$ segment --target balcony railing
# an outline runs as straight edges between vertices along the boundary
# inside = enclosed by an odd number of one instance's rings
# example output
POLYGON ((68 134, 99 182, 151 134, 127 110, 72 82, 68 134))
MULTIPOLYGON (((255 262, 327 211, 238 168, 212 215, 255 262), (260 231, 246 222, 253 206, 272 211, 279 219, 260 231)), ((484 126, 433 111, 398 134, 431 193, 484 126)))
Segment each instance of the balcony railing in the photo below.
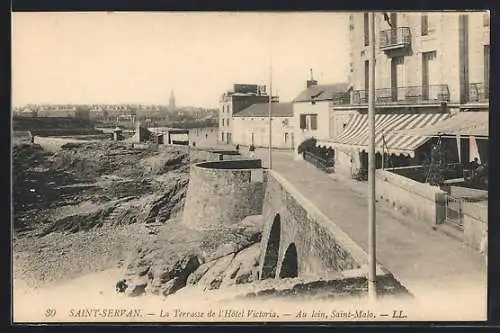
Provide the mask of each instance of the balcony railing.
POLYGON ((473 103, 476 102, 488 102, 489 100, 489 88, 485 87, 484 83, 473 83, 469 85, 469 97, 468 101, 473 103))
MULTIPOLYGON (((377 104, 427 104, 448 102, 450 99, 449 90, 447 85, 443 84, 441 85, 417 86, 390 88, 376 89, 375 94, 377 104)), ((368 90, 357 90, 352 92, 350 104, 356 105, 368 103, 368 90)))
POLYGON ((411 45, 411 35, 410 28, 406 27, 398 27, 392 29, 380 31, 379 41, 381 50, 387 50, 399 48, 403 48, 411 45))

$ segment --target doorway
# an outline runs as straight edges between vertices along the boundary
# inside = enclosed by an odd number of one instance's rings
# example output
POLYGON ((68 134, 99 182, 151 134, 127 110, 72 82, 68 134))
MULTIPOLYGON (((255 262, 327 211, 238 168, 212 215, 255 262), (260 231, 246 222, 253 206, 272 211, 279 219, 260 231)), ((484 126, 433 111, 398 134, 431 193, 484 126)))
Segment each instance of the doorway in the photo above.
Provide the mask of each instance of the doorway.
POLYGON ((437 65, 435 60, 436 58, 436 51, 432 51, 430 52, 426 52, 422 53, 422 96, 423 100, 432 100, 437 98, 437 91, 433 91, 432 85, 436 83, 438 79, 438 70, 437 65))
POLYGON ((404 61, 404 57, 396 57, 392 58, 391 63, 391 97, 392 101, 395 101, 404 99, 404 94, 400 92, 401 88, 405 86, 405 78, 404 61))

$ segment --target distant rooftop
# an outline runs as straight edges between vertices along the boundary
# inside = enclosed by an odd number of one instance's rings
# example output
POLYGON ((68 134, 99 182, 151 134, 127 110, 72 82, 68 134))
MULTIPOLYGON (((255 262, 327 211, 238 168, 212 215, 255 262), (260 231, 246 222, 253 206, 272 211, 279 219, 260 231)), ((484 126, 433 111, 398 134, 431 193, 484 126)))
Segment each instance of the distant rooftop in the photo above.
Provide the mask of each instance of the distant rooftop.
MULTIPOLYGON (((268 117, 269 113, 269 103, 258 103, 252 105, 245 109, 237 113, 233 114, 233 117, 268 117)), ((293 103, 271 103, 272 107, 271 108, 271 113, 273 117, 293 117, 293 103)))
POLYGON ((327 84, 313 85, 306 89, 301 92, 294 100, 294 102, 300 102, 323 101, 332 100, 336 94, 337 95, 347 93, 349 87, 349 83, 335 83, 333 84, 327 84))

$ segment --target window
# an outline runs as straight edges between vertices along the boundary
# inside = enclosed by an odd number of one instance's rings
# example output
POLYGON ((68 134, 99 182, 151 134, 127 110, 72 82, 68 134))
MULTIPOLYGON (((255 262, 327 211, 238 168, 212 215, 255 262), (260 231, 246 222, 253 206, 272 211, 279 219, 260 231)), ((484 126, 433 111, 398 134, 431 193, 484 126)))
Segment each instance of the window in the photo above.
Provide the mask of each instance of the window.
POLYGON ((221 135, 221 141, 224 141, 224 132, 222 132, 221 135))
POLYGON ((300 129, 306 129, 306 116, 305 114, 301 114, 300 117, 300 129))
POLYGON ((369 17, 368 13, 364 13, 364 45, 367 46, 369 45, 369 17))
POLYGON ((483 26, 485 27, 489 27, 490 25, 490 15, 489 13, 485 13, 484 15, 483 13, 483 26))
POLYGON ((226 121, 226 125, 229 126, 229 121, 230 121, 229 117, 226 121))
POLYGON ((288 141, 288 134, 286 131, 284 134, 284 142, 287 143, 288 141))
POLYGON ((310 129, 313 130, 317 130, 317 116, 316 114, 314 115, 310 115, 310 129))
POLYGON ((369 89, 369 76, 370 78, 369 71, 369 62, 370 61, 366 60, 364 62, 364 85, 365 93, 367 93, 369 89))
POLYGON ((489 97, 489 90, 490 70, 490 45, 485 45, 484 48, 484 94, 489 97))
POLYGON ((224 121, 225 119, 223 117, 222 122, 222 126, 224 126, 224 121))
POLYGON ((317 130, 317 114, 301 114, 300 117, 300 128, 306 130, 317 130))
POLYGON ((428 15, 426 14, 422 14, 421 17, 421 35, 424 36, 428 35, 428 15))

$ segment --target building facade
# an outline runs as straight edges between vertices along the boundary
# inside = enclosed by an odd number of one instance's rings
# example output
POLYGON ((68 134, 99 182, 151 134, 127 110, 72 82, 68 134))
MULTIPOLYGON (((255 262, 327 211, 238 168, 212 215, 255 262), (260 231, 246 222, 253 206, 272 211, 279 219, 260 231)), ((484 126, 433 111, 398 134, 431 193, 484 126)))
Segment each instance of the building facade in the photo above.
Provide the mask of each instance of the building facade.
MULTIPOLYGON (((488 112, 489 107, 490 37, 489 13, 483 12, 392 12, 387 14, 375 13, 375 63, 376 149, 381 160, 385 154, 413 158, 427 141, 414 138, 394 137, 393 132, 401 132, 408 128, 431 126, 461 111, 477 111, 488 112)), ((367 166, 366 151, 368 141, 367 122, 370 46, 368 13, 359 12, 349 15, 350 45, 350 99, 334 100, 331 107, 330 138, 318 144, 335 149, 336 170, 352 171, 367 166)))
MULTIPOLYGON (((269 98, 265 86, 261 86, 254 84, 234 84, 233 89, 226 92, 221 96, 219 104, 219 131, 218 140, 220 143, 231 144, 233 143, 232 116, 254 104, 261 103, 269 103, 269 98)), ((278 98, 273 96, 273 102, 278 102, 278 98)))
MULTIPOLYGON (((440 102, 447 102, 450 107, 469 102, 485 101, 484 91, 488 91, 489 73, 489 14, 481 12, 430 12, 426 13, 404 12, 388 13, 391 25, 385 20, 382 13, 375 14, 375 29, 376 93, 378 101, 403 102, 410 104, 440 102)), ((350 14, 351 66, 351 78, 354 102, 363 103, 367 99, 370 44, 367 13, 350 14)))
POLYGON ((331 126, 330 116, 331 104, 334 99, 340 99, 345 98, 348 91, 348 83, 324 84, 319 84, 312 79, 307 81, 306 88, 293 100, 293 112, 295 127, 294 150, 296 159, 299 159, 303 156, 298 153, 298 146, 304 141, 310 138, 321 140, 330 138, 330 124, 331 126))
MULTIPOLYGON (((232 136, 233 144, 238 144, 244 146, 249 146, 253 144, 256 147, 269 147, 269 103, 257 103, 233 115, 232 120, 232 136)), ((273 148, 293 150, 294 146, 294 130, 293 103, 272 103, 271 112, 271 144, 273 148)))

